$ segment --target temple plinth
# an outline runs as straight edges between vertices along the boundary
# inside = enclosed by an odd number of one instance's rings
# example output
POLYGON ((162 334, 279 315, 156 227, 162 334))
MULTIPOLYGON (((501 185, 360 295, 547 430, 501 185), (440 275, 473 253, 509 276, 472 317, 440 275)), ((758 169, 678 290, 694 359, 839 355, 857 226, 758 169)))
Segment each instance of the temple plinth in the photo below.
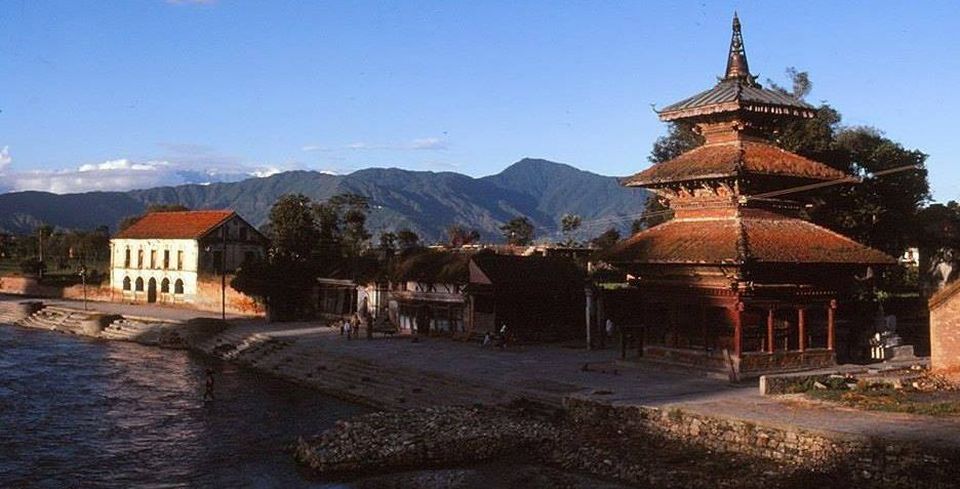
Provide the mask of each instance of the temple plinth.
POLYGON ((663 108, 659 113, 661 121, 690 123, 704 138, 706 143, 669 161, 657 164, 622 181, 625 186, 647 188, 669 202, 674 219, 640 232, 611 249, 602 258, 633 276, 641 297, 638 305, 645 320, 644 355, 750 376, 831 365, 835 363, 835 308, 844 277, 852 277, 869 266, 895 263, 894 259, 879 251, 800 218, 801 204, 781 198, 770 198, 763 195, 813 183, 849 179, 844 172, 777 147, 762 136, 762 128, 774 127, 787 119, 815 117, 814 107, 785 93, 763 88, 749 70, 739 19, 735 17, 726 73, 713 88, 663 108))

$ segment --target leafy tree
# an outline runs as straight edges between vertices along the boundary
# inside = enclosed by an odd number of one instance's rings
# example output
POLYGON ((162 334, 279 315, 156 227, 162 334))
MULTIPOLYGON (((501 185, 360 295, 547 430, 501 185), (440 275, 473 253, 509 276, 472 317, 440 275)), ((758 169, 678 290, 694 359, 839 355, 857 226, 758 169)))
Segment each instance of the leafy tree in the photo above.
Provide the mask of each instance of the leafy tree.
POLYGON ((231 281, 231 287, 240 292, 259 299, 266 304, 270 320, 285 321, 298 319, 309 316, 313 310, 311 296, 317 275, 317 271, 312 261, 300 259, 287 255, 274 255, 266 258, 258 258, 244 263, 231 281))
POLYGON ((379 247, 384 250, 396 250, 397 241, 397 237, 396 233, 392 232, 384 232, 380 234, 379 241, 379 247))
POLYGON ((520 246, 529 245, 532 241, 534 233, 534 227, 527 217, 519 216, 512 219, 508 222, 500 227, 501 230, 508 244, 520 246))
POLYGON ((301 194, 288 194, 279 198, 270 211, 268 228, 271 241, 271 252, 268 257, 245 262, 238 270, 230 285, 238 291, 262 299, 267 306, 271 319, 286 320, 301 318, 309 314, 312 302, 310 298, 318 271, 312 252, 317 246, 320 234, 316 225, 313 205, 309 198, 301 194))
POLYGON ((595 238, 590 242, 591 246, 602 250, 609 248, 615 244, 620 240, 620 232, 615 228, 612 227, 595 238))
POLYGON ((318 254, 321 260, 332 259, 337 259, 342 255, 341 248, 341 228, 338 208, 334 205, 329 203, 324 202, 315 204, 313 211, 319 228, 319 233, 318 254))
POLYGON ((579 215, 571 214, 564 214, 561 219, 561 231, 564 237, 563 241, 561 243, 563 246, 570 247, 578 245, 573 236, 575 232, 579 229, 582 223, 582 219, 579 215))
POLYGON ((279 198, 274 204, 269 214, 270 226, 270 237, 272 244, 272 254, 285 259, 305 261, 311 257, 311 253, 316 247, 320 237, 320 233, 316 225, 311 200, 302 194, 287 194, 279 198))
POLYGON ((474 243, 480 239, 480 234, 476 229, 468 230, 460 224, 454 224, 447 228, 447 233, 450 246, 457 248, 474 243))
POLYGON ((367 198, 357 194, 347 193, 336 195, 330 198, 328 202, 337 212, 339 219, 343 252, 350 256, 359 256, 372 235, 366 230, 366 221, 369 205, 367 198))
POLYGON ((407 250, 419 246, 420 238, 415 232, 407 228, 402 228, 396 232, 398 247, 402 250, 407 250))

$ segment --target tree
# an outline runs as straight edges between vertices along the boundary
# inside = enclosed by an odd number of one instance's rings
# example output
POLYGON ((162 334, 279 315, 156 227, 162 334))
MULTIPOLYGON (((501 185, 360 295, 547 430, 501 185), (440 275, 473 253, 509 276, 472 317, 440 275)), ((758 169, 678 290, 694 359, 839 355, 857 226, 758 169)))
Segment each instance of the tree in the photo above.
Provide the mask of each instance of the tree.
POLYGON ((391 251, 396 250, 397 241, 397 237, 396 233, 392 232, 381 232, 379 239, 379 247, 383 250, 387 250, 391 251))
POLYGON ((454 224, 447 228, 448 241, 451 247, 457 248, 474 243, 480 239, 480 234, 476 229, 468 230, 460 224, 454 224))
POLYGON ((310 258, 313 250, 317 247, 320 236, 314 217, 311 199, 301 194, 287 194, 279 198, 274 204, 269 213, 269 229, 273 255, 287 259, 304 261, 310 258))
POLYGON ((313 206, 309 198, 301 194, 289 194, 280 197, 271 208, 268 227, 271 244, 271 252, 267 258, 260 258, 245 262, 238 270, 231 284, 233 288, 245 294, 262 299, 267 306, 271 319, 288 320, 304 317, 311 308, 310 294, 313 290, 317 274, 317 267, 312 255, 318 244, 320 233, 316 225, 313 206))
POLYGON ((560 243, 564 246, 568 247, 577 246, 578 244, 572 235, 579 229, 582 223, 582 219, 579 215, 571 214, 564 214, 561 219, 561 231, 564 237, 563 241, 560 243))
POLYGON ((534 227, 527 217, 519 216, 512 219, 508 222, 500 227, 501 230, 508 244, 513 245, 522 246, 529 245, 532 241, 534 233, 534 227))
POLYGON ((590 242, 591 246, 602 250, 610 248, 620 240, 620 232, 615 228, 612 227, 595 238, 590 242))
POLYGON ((352 193, 345 193, 333 196, 328 201, 339 217, 341 242, 343 246, 342 251, 349 256, 359 256, 372 235, 366 229, 366 220, 369 209, 369 203, 366 197, 352 193))
POLYGON ((397 243, 400 250, 406 250, 420 246, 419 245, 420 237, 413 231, 407 228, 403 228, 397 231, 397 243))

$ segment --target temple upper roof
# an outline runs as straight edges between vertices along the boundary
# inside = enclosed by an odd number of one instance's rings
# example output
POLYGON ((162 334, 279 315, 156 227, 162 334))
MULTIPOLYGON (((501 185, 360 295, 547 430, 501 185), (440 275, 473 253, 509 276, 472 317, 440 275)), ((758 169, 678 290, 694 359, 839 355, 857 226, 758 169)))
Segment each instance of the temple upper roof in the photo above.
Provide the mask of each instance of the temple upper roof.
POLYGON ((733 21, 733 31, 725 74, 713 88, 665 107, 659 111, 660 120, 667 121, 689 119, 718 114, 743 112, 809 118, 816 114, 813 106, 788 94, 763 88, 750 72, 742 37, 740 21, 735 13, 733 21))

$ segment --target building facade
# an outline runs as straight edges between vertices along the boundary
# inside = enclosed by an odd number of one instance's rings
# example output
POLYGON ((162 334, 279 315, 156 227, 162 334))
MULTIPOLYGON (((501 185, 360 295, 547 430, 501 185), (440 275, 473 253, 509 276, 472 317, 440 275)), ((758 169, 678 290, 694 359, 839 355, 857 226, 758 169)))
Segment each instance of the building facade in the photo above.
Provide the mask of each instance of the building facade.
POLYGON ((149 213, 111 239, 111 262, 110 287, 125 302, 171 303, 194 302, 199 294, 199 283, 204 276, 217 277, 221 274, 234 272, 244 261, 264 256, 267 240, 261 233, 234 212, 227 210, 210 210, 149 213))

